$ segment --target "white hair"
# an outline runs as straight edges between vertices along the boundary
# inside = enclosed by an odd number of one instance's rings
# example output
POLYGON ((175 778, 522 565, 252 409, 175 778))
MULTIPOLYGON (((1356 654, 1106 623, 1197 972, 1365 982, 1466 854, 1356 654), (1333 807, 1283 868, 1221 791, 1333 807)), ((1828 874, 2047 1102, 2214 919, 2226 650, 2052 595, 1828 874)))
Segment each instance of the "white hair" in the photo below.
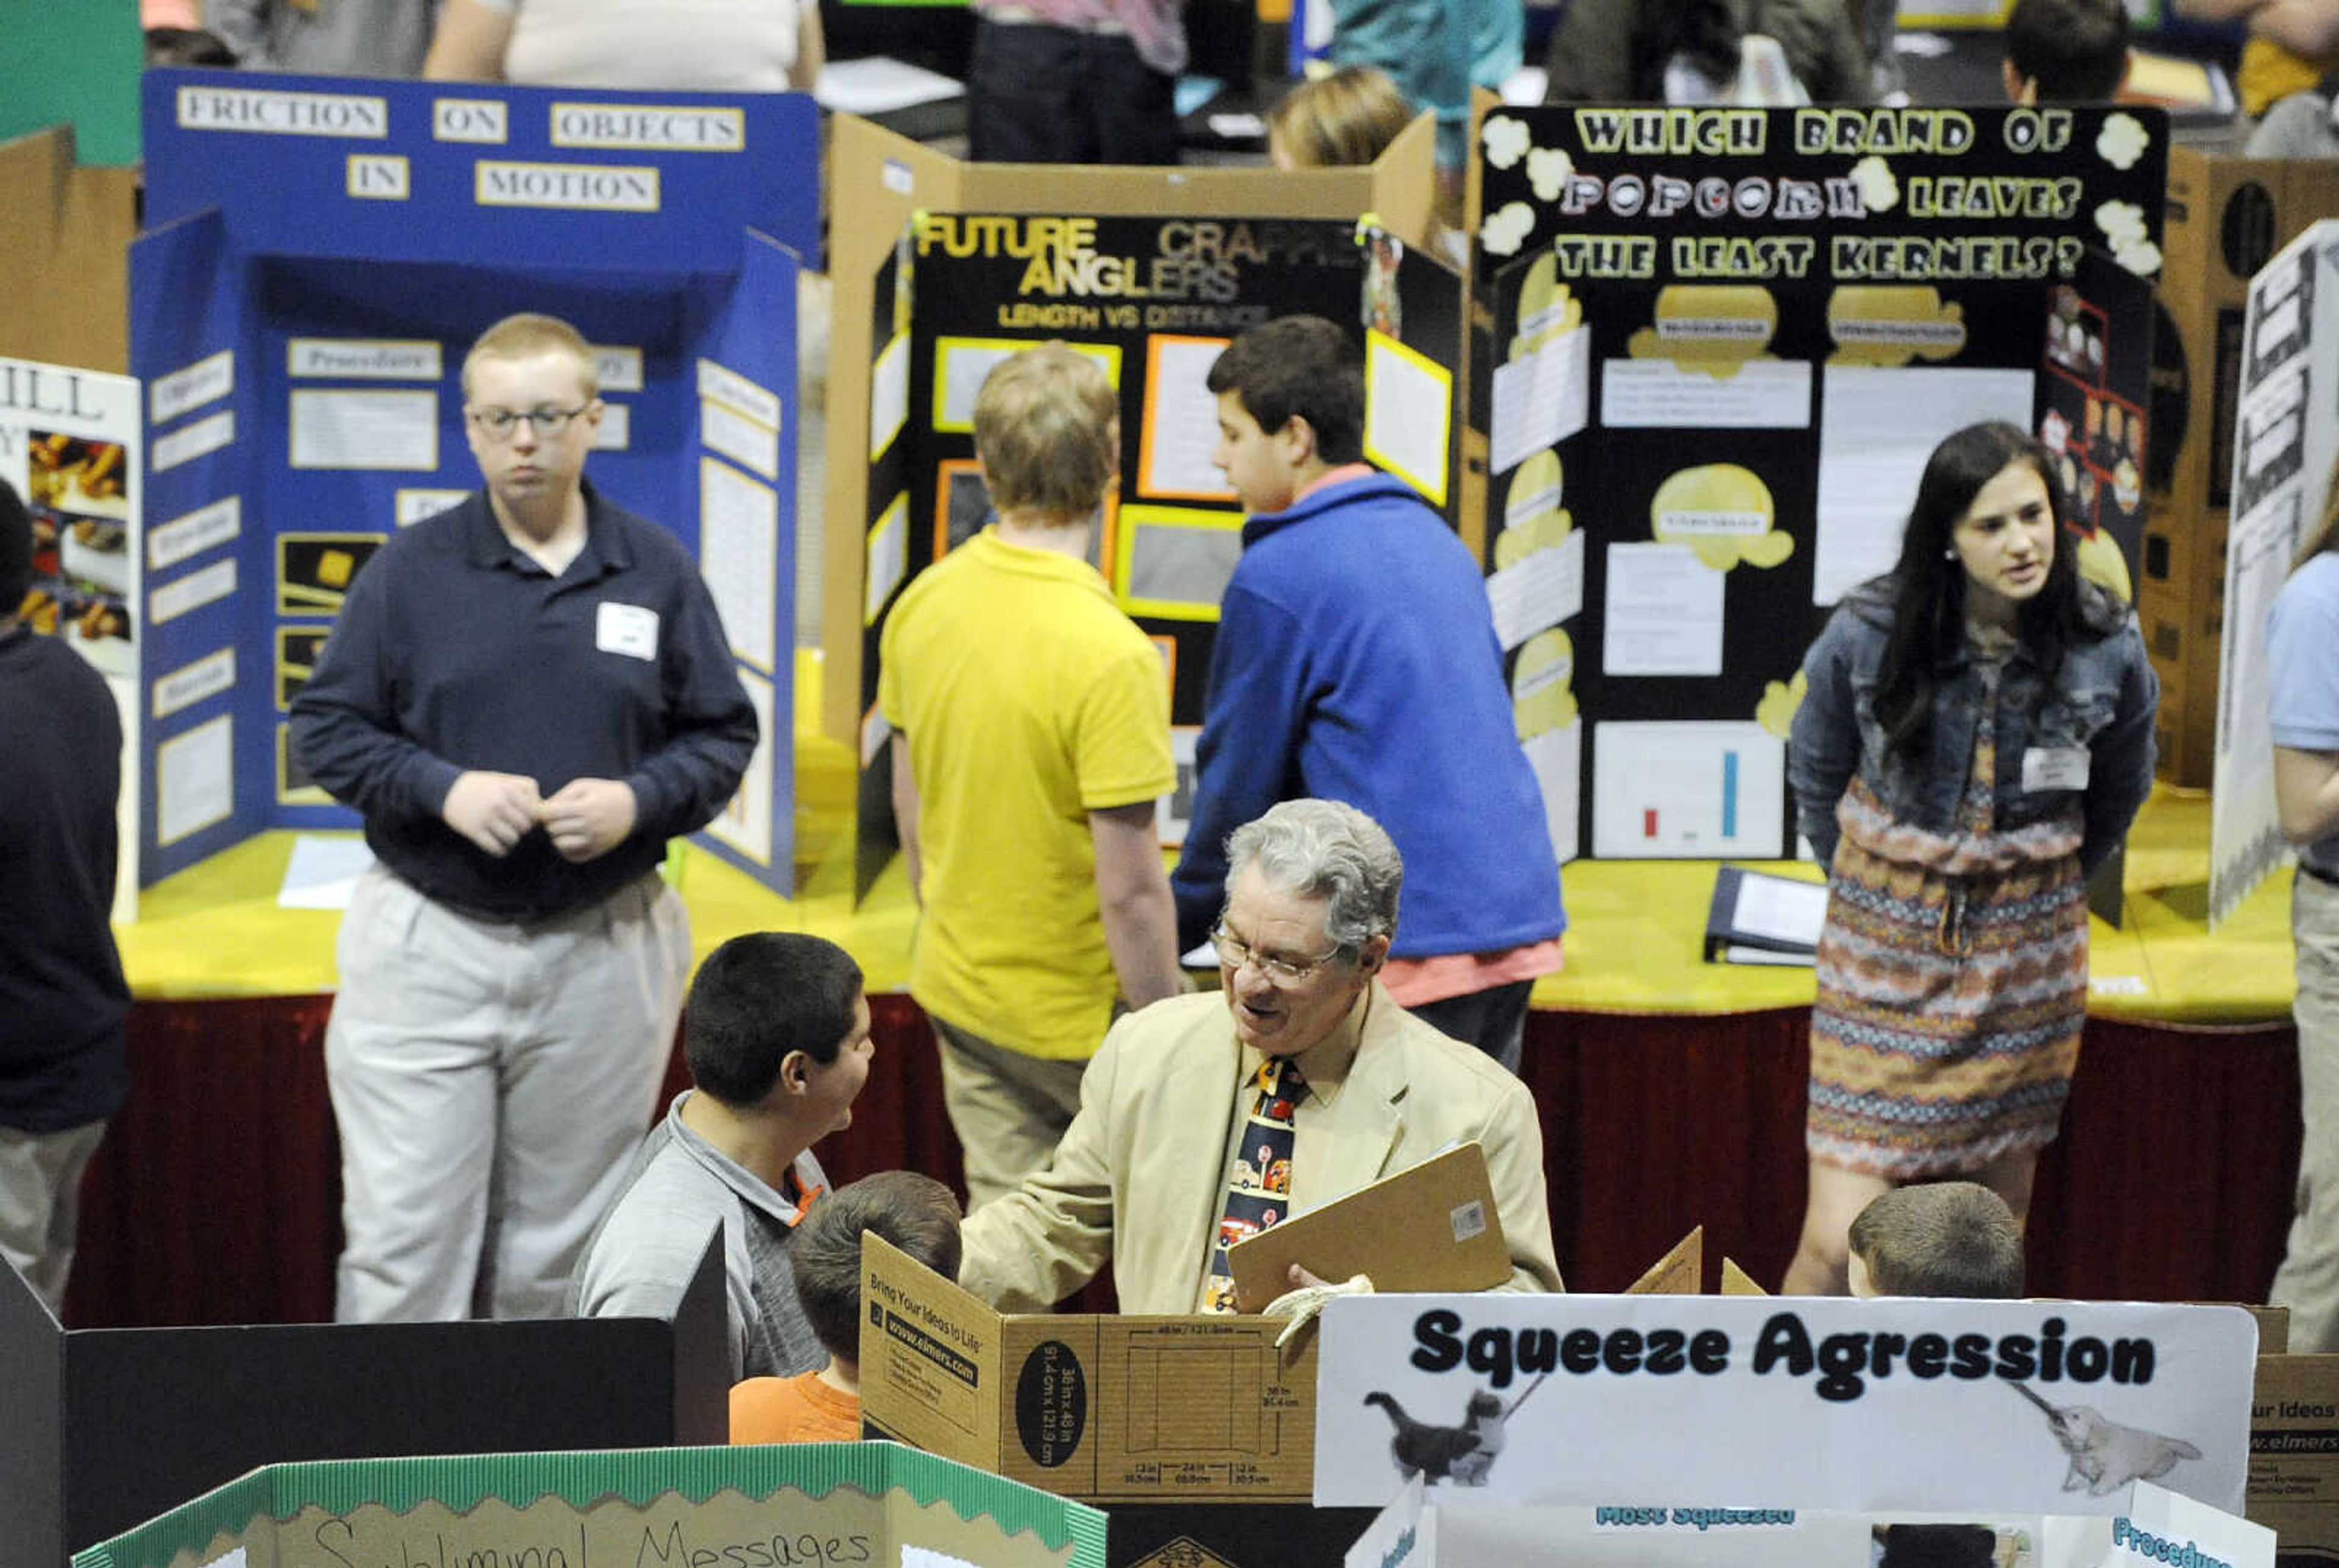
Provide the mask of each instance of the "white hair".
POLYGON ((1227 840, 1229 885, 1246 868, 1256 867, 1268 884, 1283 892, 1324 902, 1326 934, 1342 952, 1353 954, 1373 937, 1394 933, 1403 871, 1401 856, 1387 833, 1365 813, 1342 802, 1305 798, 1282 803, 1236 830, 1227 840))

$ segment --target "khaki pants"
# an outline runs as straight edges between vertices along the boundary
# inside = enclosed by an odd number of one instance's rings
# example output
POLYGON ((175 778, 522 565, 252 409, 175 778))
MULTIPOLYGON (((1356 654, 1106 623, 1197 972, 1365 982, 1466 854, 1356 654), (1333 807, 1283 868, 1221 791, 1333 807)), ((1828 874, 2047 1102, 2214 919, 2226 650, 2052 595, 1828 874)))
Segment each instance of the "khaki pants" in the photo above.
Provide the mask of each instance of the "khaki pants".
POLYGON ((1008 1049, 932 1017, 940 1049, 947 1113, 962 1147, 969 1211, 1021 1186, 1025 1176, 1050 1164, 1058 1141, 1076 1113, 1086 1059, 1054 1060, 1033 1057, 1008 1049))
POLYGON ((2292 904, 2297 984, 2295 1015, 2298 1032, 2303 1130, 2294 1220, 2288 1234, 2285 1256, 2275 1276, 2269 1300, 2291 1309, 2290 1348, 2295 1354, 2339 1353, 2339 889, 2302 871, 2296 876, 2292 904))
POLYGON ((340 985, 325 1037, 328 1080, 341 1144, 345 1244, 337 1272, 336 1318, 365 1322, 557 1317, 585 1242, 615 1193, 654 1112, 681 1005, 690 952, 686 914, 677 895, 651 875, 595 904, 532 924, 484 922, 443 907, 378 865, 361 878, 341 927, 338 948, 340 985))
POLYGON ((106 1130, 104 1119, 59 1131, 35 1134, 0 1126, 0 1257, 15 1268, 54 1315, 61 1317, 67 1279, 75 1247, 80 1180, 106 1130))

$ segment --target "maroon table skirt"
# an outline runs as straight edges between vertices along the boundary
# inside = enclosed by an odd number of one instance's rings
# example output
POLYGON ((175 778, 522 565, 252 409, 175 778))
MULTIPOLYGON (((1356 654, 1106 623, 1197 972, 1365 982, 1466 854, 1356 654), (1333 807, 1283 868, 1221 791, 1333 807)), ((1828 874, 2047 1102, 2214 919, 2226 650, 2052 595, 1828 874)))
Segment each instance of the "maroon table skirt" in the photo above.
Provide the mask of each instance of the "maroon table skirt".
MULTIPOLYGON (((130 1021, 133 1089, 89 1173, 66 1321, 76 1327, 323 1321, 331 1317, 332 1263, 340 1244, 338 1151, 321 1053, 329 996, 139 1003, 130 1021)), ((1802 1201, 1807 1009, 1713 1017, 1534 1012, 1527 1024, 1525 1071, 1541 1106, 1557 1256, 1572 1289, 1621 1290, 1693 1225, 1704 1226, 1709 1288, 1725 1255, 1773 1287, 1792 1252, 1802 1201)), ((2296 1045, 2288 1025, 2210 1030, 2091 1020, 2061 1139, 2043 1157, 2029 1235, 2029 1285, 2034 1295, 2167 1300, 2260 1300, 2281 1255, 2298 1149, 2296 1045)), ((877 1061, 851 1127, 818 1150, 836 1180, 901 1166, 957 1181, 959 1152, 942 1106, 939 1070, 926 1020, 906 995, 873 998, 877 1061)), ((1100 1310, 1110 1297, 1100 1287, 1084 1303, 1100 1310)), ((669 1090, 686 1080, 677 1054, 669 1090)))

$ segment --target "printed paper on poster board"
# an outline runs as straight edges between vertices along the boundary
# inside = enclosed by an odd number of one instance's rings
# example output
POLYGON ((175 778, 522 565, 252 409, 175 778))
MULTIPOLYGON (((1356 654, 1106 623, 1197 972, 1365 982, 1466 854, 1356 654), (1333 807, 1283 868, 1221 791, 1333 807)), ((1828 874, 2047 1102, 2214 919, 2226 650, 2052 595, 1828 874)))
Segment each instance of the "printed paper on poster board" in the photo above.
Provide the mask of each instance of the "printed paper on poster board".
POLYGON ((1428 1491, 1418 1478, 1376 1518, 1343 1560, 1346 1568, 1470 1568, 1495 1563, 1515 1568, 2154 1568, 2157 1564, 2213 1568, 2275 1568, 2275 1532, 2143 1481, 2133 1484, 2111 1515, 1970 1510, 1831 1511, 1797 1507, 1664 1504, 1647 1499, 1601 1505, 1473 1508, 1428 1491))
POLYGON ((2147 1479, 2229 1511, 2242 1506, 2257 1326, 2241 1308, 2131 1304, 1489 1295, 1335 1299, 1323 1315, 1318 1386, 1314 1500, 1318 1507, 1386 1504, 1413 1468, 1462 1502, 1605 1504, 1623 1498, 1791 1499, 1800 1506, 1853 1510, 1975 1507, 2108 1514, 2129 1482, 2147 1479), (1504 1464, 1504 1455, 1569 1453, 1568 1464, 1504 1464))

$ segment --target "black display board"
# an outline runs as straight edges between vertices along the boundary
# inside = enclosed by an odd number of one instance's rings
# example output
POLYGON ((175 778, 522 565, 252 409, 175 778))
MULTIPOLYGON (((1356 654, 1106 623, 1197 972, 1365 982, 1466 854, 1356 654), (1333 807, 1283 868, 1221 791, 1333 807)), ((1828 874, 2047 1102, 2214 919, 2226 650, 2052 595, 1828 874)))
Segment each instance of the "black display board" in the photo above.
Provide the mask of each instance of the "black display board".
POLYGON ((1014 351, 1055 338, 1095 357, 1115 382, 1121 404, 1120 480, 1098 528, 1092 557, 1127 612, 1162 651, 1179 764, 1180 786, 1165 804, 1164 838, 1179 840, 1222 590, 1240 551, 1241 505, 1208 459, 1215 440, 1215 405, 1203 382, 1209 363, 1236 334, 1278 316, 1311 312, 1340 321, 1366 346, 1368 392, 1367 458, 1413 483, 1452 521, 1457 503, 1453 380, 1462 330, 1460 282, 1451 270, 1379 229, 1340 221, 930 214, 916 220, 879 271, 873 312, 873 405, 864 629, 857 892, 864 894, 894 850, 885 725, 876 708, 883 616, 902 587, 989 518, 970 424, 973 396, 988 369, 1014 351))
POLYGON ((1315 1508, 1300 1504, 1190 1503, 1186 1504, 1115 1505, 1108 1510, 1107 1563, 1110 1568, 1339 1568, 1378 1512, 1368 1508, 1315 1508))
POLYGON ((63 1330, 14 1268, 0 1265, 0 1489, 8 1529, 0 1530, 0 1568, 54 1568, 72 1553, 119 1533, 263 1464, 286 1461, 722 1444, 727 1435, 728 1341, 720 1238, 711 1239, 672 1323, 634 1318, 381 1325, 318 1325, 63 1330))
POLYGON ((2042 432, 2077 495, 2082 569, 2128 594, 2139 542, 2152 311, 2165 179, 2166 121, 2157 112, 2100 108, 1630 110, 1549 106, 1490 115, 1478 146, 1484 201, 1476 278, 1490 311, 1474 361, 1473 421, 1488 438, 1487 560, 1524 743, 1536 769, 1561 858, 1781 857, 1797 850, 1783 759, 1802 653, 1844 591, 1891 565, 1922 459, 1949 429, 1999 417, 2042 432))

